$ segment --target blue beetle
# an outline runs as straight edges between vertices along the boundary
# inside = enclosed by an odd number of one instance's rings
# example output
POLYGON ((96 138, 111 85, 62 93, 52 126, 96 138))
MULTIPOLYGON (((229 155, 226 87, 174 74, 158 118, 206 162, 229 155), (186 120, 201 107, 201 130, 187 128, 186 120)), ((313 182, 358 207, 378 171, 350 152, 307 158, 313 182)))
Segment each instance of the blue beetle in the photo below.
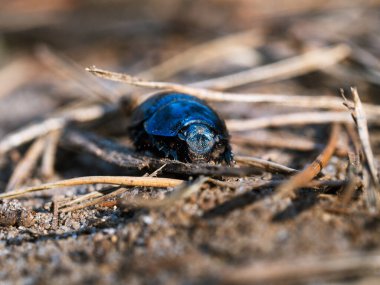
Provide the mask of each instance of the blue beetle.
POLYGON ((229 135, 224 122, 211 107, 210 107, 203 101, 191 95, 179 93, 165 92, 152 96, 140 105, 133 111, 129 128, 129 133, 134 142, 135 147, 139 150, 148 150, 159 156, 168 157, 185 162, 211 162, 231 164, 233 159, 229 142, 229 135))

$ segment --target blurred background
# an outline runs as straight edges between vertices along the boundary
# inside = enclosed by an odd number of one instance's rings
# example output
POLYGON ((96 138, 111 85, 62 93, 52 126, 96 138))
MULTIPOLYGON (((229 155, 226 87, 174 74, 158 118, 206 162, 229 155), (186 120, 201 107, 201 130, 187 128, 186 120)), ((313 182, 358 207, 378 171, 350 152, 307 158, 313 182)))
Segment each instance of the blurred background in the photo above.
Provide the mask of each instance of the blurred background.
MULTIPOLYGON (((153 79, 183 82, 192 82, 231 73, 296 55, 318 46, 328 46, 338 42, 350 43, 365 55, 360 57, 363 62, 346 62, 329 70, 329 74, 316 73, 292 80, 270 84, 256 84, 240 87, 240 91, 305 94, 335 94, 338 88, 357 84, 365 98, 368 92, 378 91, 380 43, 379 29, 380 25, 379 0, 338 1, 296 1, 254 0, 194 0, 90 1, 59 0, 53 1, 36 0, 16 1, 0 1, 0 136, 41 114, 45 114, 78 96, 86 86, 78 89, 78 82, 74 82, 76 75, 70 73, 57 61, 57 57, 76 64, 81 68, 94 65, 116 71, 123 71, 153 79), (199 57, 194 57, 194 53, 181 59, 179 64, 175 62, 157 69, 152 68, 190 49, 229 35, 238 35, 224 44, 200 50, 199 57), (315 80, 319 80, 324 84, 315 84, 315 80), (239 37, 242 32, 250 33, 239 37)), ((372 96, 371 100, 379 100, 372 96)))
MULTIPOLYGON (((237 39, 234 44, 229 44, 222 56, 210 56, 175 74, 177 76, 186 74, 180 80, 189 82, 235 71, 298 54, 313 47, 327 45, 337 42, 350 42, 368 50, 375 56, 379 55, 379 1, 374 0, 340 1, 282 1, 280 5, 278 1, 240 0, 234 1, 224 0, 196 1, 160 0, 126 1, 75 1, 71 0, 43 1, 0 1, 0 72, 1 96, 21 86, 31 78, 35 81, 43 81, 46 70, 40 67, 41 57, 36 59, 36 54, 41 46, 47 46, 55 52, 62 53, 82 66, 95 65, 135 73, 144 71, 196 45, 231 34, 251 30, 255 39, 237 39)), ((171 77, 154 74, 150 77, 171 77)), ((352 79, 355 74, 350 73, 352 79)), ((343 83, 338 81, 336 85, 343 83)))
MULTIPOLYGON (((320 72, 301 72, 300 76, 288 78, 257 80, 253 83, 234 87, 232 91, 283 94, 322 95, 337 95, 339 88, 357 86, 363 100, 378 103, 380 98, 374 95, 379 91, 380 73, 380 37, 378 32, 380 25, 380 0, 335 1, 283 1, 235 0, 198 0, 86 1, 60 0, 52 1, 36 0, 22 1, 0 1, 0 137, 30 121, 50 113, 60 107, 84 98, 94 100, 93 93, 112 97, 112 93, 125 94, 136 89, 99 80, 95 83, 105 85, 106 89, 93 91, 94 79, 85 74, 84 68, 93 65, 115 71, 127 72, 148 79, 190 83, 237 72, 295 56, 320 47, 329 47, 339 43, 348 44, 353 51, 349 58, 320 72)), ((235 116, 227 109, 227 114, 233 117, 257 117, 271 112, 250 109, 246 110, 240 106, 235 116)))
POLYGON ((242 91, 281 93, 324 94, 336 93, 337 88, 357 84, 364 96, 369 91, 378 90, 380 42, 378 30, 380 26, 379 0, 338 1, 296 1, 254 0, 197 0, 87 1, 60 0, 52 1, 36 0, 16 1, 0 1, 0 136, 39 114, 48 112, 78 95, 76 77, 56 62, 57 56, 83 67, 94 65, 116 71, 124 71, 134 74, 143 74, 145 78, 183 82, 192 82, 231 73, 296 55, 313 48, 344 42, 355 46, 359 52, 364 50, 361 63, 350 61, 330 69, 328 75, 319 73, 269 85, 256 83, 238 89, 242 91), (229 35, 238 36, 216 48, 200 50, 199 58, 192 55, 178 64, 173 62, 164 68, 150 69, 190 49, 229 35), (323 80, 323 84, 315 84, 316 79, 323 80), (250 35, 239 36, 243 31, 250 35))

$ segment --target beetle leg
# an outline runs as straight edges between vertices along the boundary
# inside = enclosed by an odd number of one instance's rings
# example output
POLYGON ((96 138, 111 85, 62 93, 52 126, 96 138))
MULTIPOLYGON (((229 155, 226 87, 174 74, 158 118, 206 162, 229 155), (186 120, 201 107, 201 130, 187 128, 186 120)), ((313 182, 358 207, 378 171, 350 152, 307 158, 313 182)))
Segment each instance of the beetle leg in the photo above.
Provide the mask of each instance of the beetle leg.
POLYGON ((170 157, 176 160, 178 160, 177 150, 171 149, 169 145, 163 141, 152 136, 151 139, 153 144, 158 151, 164 154, 165 157, 168 158, 170 157))
POLYGON ((178 158, 177 151, 173 149, 171 149, 169 150, 170 154, 174 160, 178 160, 178 158))
POLYGON ((224 156, 224 159, 228 165, 232 165, 234 163, 233 156, 230 146, 227 146, 223 156, 224 156))

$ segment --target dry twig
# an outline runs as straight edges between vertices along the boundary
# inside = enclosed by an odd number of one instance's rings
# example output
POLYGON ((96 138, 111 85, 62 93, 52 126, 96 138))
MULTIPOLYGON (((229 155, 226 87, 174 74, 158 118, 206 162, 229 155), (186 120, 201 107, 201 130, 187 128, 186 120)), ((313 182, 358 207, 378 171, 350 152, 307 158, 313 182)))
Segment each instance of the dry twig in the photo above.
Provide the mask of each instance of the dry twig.
POLYGON ((90 205, 94 205, 98 203, 96 198, 102 197, 101 203, 102 202, 112 197, 122 194, 131 189, 123 188, 119 188, 115 190, 110 192, 109 187, 107 187, 107 188, 85 194, 73 200, 68 201, 58 207, 61 212, 66 212, 79 209, 84 208, 90 205), (92 204, 93 201, 96 201, 95 204, 92 204))
POLYGON ((343 193, 340 199, 340 203, 339 207, 343 208, 347 206, 351 200, 354 193, 360 184, 363 184, 361 180, 361 175, 363 171, 362 166, 360 159, 361 155, 360 141, 356 132, 353 125, 345 125, 346 129, 353 143, 354 149, 353 151, 349 150, 348 153, 349 164, 347 170, 348 183, 347 184, 343 191, 343 193))
POLYGON ((120 176, 89 176, 87 177, 81 177, 58 181, 56 182, 44 184, 23 189, 0 194, 0 199, 6 199, 19 197, 29 193, 56 188, 58 188, 74 186, 90 184, 107 184, 129 186, 152 187, 173 187, 177 186, 183 182, 183 180, 166 178, 144 177, 120 176))
POLYGON ((33 170, 42 154, 46 144, 46 138, 42 137, 34 142, 29 148, 23 158, 18 164, 12 174, 11 178, 10 178, 5 191, 6 193, 12 189, 19 187, 31 174, 32 170, 33 170))
POLYGON ((111 113, 116 111, 117 106, 113 105, 94 105, 96 106, 85 107, 78 109, 73 110, 69 110, 56 117, 48 118, 38 123, 35 123, 7 135, 0 141, 0 156, 13 149, 36 138, 40 137, 54 131, 60 130, 64 128, 68 123, 73 122, 78 122, 76 123, 92 121, 100 118, 107 114, 111 113))
POLYGON ((207 177, 199 177, 193 181, 186 183, 181 184, 170 193, 169 196, 161 200, 150 200, 134 199, 130 201, 124 200, 120 200, 118 204, 119 207, 124 208, 133 206, 136 207, 155 208, 162 207, 166 207, 171 205, 177 201, 184 198, 188 197, 194 193, 198 192, 201 188, 203 184, 209 180, 207 177))
MULTIPOLYGON (((256 94, 245 93, 247 94, 214 91, 206 89, 193 87, 174 83, 148 81, 125 74, 107 71, 94 67, 86 68, 86 70, 99 77, 110 80, 125 83, 136 86, 157 89, 165 89, 177 92, 186 93, 198 97, 207 101, 224 102, 258 103, 274 103, 289 106, 315 109, 322 108, 337 110, 344 110, 341 99, 329 96, 312 96, 269 94, 256 94)), ((363 106, 367 113, 375 116, 380 114, 380 107, 368 104, 363 106)), ((146 99, 146 97, 142 97, 138 99, 141 101, 146 99)))
POLYGON ((239 163, 251 165, 268 172, 275 173, 290 174, 294 174, 298 172, 297 170, 274 162, 254 157, 246 156, 235 156, 234 159, 239 163))
POLYGON ((356 88, 351 88, 351 92, 354 100, 354 106, 352 107, 344 96, 342 91, 342 95, 345 100, 345 104, 351 112, 353 118, 355 122, 360 140, 364 155, 366 160, 366 164, 370 174, 373 185, 368 185, 367 190, 367 198, 368 206, 373 210, 378 209, 377 194, 380 189, 379 177, 370 143, 366 116, 359 96, 356 88))
POLYGON ((356 122, 358 130, 359 137, 362 145, 364 154, 366 158, 372 179, 377 188, 379 185, 379 180, 378 173, 377 169, 375 165, 373 153, 370 143, 366 116, 356 88, 350 88, 354 99, 354 115, 356 122))
POLYGON ((227 120, 226 122, 227 126, 230 131, 244 131, 263 128, 272 127, 277 127, 290 125, 294 126, 295 125, 320 124, 335 123, 350 123, 351 119, 347 113, 343 112, 332 112, 316 112, 294 113, 282 115, 274 115, 274 116, 242 120, 227 120))
MULTIPOLYGON (((178 186, 173 190, 169 196, 161 200, 151 200, 141 199, 135 198, 130 200, 120 199, 117 204, 120 208, 133 207, 155 208, 168 206, 174 203, 182 198, 185 198, 195 192, 199 190, 202 185, 209 179, 204 177, 200 177, 192 182, 187 183, 183 183, 178 186)), ((82 199, 83 203, 76 205, 66 207, 59 210, 62 212, 69 212, 91 206, 98 205, 106 201, 111 198, 119 195, 125 193, 129 189, 121 188, 117 190, 105 195, 99 194, 91 200, 88 199, 89 197, 82 199)))
POLYGON ((351 50, 349 46, 345 44, 341 44, 331 47, 327 47, 311 51, 304 54, 270 64, 258 67, 237 73, 196 83, 192 86, 224 90, 246 84, 256 82, 260 82, 268 80, 274 81, 287 79, 331 66, 343 60, 349 56, 351 52, 351 50))
POLYGON ((61 131, 55 131, 47 135, 46 146, 42 157, 41 172, 44 177, 48 178, 53 176, 54 174, 54 167, 57 149, 60 137, 61 137, 61 131))
MULTIPOLYGON (((63 212, 68 211, 77 210, 88 206, 102 203, 111 198, 122 194, 131 189, 121 188, 111 191, 108 186, 107 188, 92 192, 81 196, 73 200, 65 202, 66 203, 59 205, 63 212), (80 204, 81 205, 75 205, 80 204)), ((156 177, 156 174, 163 169, 165 165, 164 165, 149 175, 145 175, 142 177, 156 177)))
POLYGON ((326 166, 334 152, 337 142, 340 130, 340 126, 337 124, 333 124, 329 140, 325 148, 321 154, 308 166, 303 170, 289 179, 288 181, 278 187, 278 191, 274 198, 279 199, 293 194, 293 191, 308 184, 311 180, 319 174, 322 169, 326 166))

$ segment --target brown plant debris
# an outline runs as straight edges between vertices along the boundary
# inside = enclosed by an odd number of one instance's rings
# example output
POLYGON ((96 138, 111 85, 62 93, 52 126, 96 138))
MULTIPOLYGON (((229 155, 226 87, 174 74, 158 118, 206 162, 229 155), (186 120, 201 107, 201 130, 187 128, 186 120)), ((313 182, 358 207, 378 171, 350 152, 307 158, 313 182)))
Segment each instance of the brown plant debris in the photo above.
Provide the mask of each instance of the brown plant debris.
POLYGON ((340 127, 337 123, 332 126, 330 137, 328 142, 322 153, 309 165, 303 170, 289 179, 288 181, 278 187, 276 197, 277 199, 282 198, 288 196, 292 196, 294 191, 295 190, 304 186, 320 173, 320 172, 328 163, 334 153, 340 132, 340 127))

